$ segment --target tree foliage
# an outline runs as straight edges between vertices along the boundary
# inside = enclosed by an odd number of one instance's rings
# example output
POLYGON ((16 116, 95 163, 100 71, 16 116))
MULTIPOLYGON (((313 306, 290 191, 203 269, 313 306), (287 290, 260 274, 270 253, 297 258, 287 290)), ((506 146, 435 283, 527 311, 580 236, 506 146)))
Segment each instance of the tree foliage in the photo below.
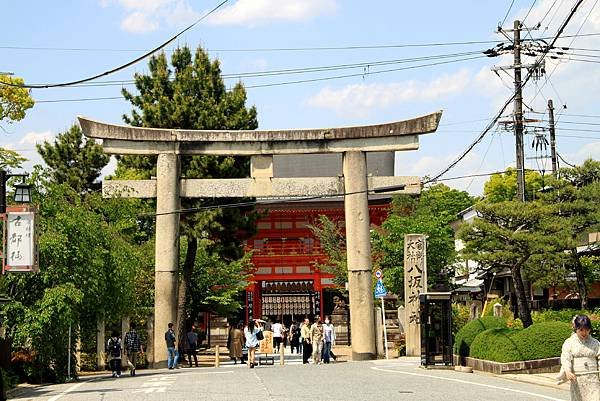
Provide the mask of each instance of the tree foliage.
MULTIPOLYGON (((513 168, 508 168, 505 173, 492 175, 488 181, 484 185, 484 196, 488 202, 496 202, 516 200, 517 192, 517 170, 513 168)), ((544 185, 544 177, 537 172, 533 171, 525 171, 525 200, 528 201, 536 199, 540 190, 544 185)))
MULTIPOLYGON (((579 167, 561 169, 559 179, 551 179, 545 189, 540 195, 543 202, 554 207, 556 217, 560 219, 565 228, 569 233, 572 241, 570 248, 551 256, 554 261, 553 265, 561 270, 574 271, 577 281, 577 290, 583 309, 587 309, 588 296, 587 288, 593 277, 593 269, 588 268, 588 264, 581 262, 586 255, 577 251, 577 246, 587 242, 586 236, 589 231, 597 231, 600 227, 600 162, 588 159, 579 167)), ((565 273, 561 284, 568 286, 565 273)), ((541 262, 547 263, 547 259, 541 262)))
MULTIPOLYGON (((388 290, 399 295, 403 295, 404 271, 404 235, 409 234, 428 234, 427 262, 428 270, 428 280, 433 284, 448 279, 442 274, 454 261, 455 256, 454 245, 454 235, 449 223, 456 219, 456 214, 473 204, 473 199, 465 192, 454 190, 442 184, 438 184, 424 190, 419 198, 408 196, 398 196, 393 199, 392 212, 380 227, 374 227, 371 233, 373 264, 374 268, 381 268, 384 272, 384 281, 388 290)), ((339 222, 330 221, 327 217, 321 216, 318 223, 310 228, 321 243, 322 248, 327 256, 327 262, 317 266, 324 271, 334 275, 334 282, 342 288, 347 279, 347 271, 344 235, 339 222)))
POLYGON ((530 308, 526 298, 521 271, 526 272, 532 265, 532 257, 553 254, 562 250, 570 245, 570 237, 559 219, 554 218, 552 206, 545 205, 538 201, 532 202, 505 201, 496 203, 486 202, 480 202, 475 206, 479 217, 474 220, 473 224, 463 224, 457 236, 464 241, 465 247, 462 252, 465 259, 476 260, 482 269, 499 272, 505 269, 509 269, 514 283, 520 317, 525 327, 532 325, 530 308))
POLYGON ((96 181, 100 175, 101 171, 109 162, 109 156, 103 152, 102 147, 92 139, 85 138, 78 125, 73 125, 66 131, 59 134, 53 143, 46 141, 42 144, 37 144, 36 148, 49 169, 53 181, 59 184, 65 183, 78 192, 86 192, 100 189, 101 184, 96 181))
POLYGON ((320 215, 314 225, 309 225, 309 228, 319 241, 321 248, 327 257, 327 263, 316 263, 315 267, 326 273, 333 275, 333 281, 337 288, 341 290, 345 290, 345 284, 348 280, 347 262, 346 253, 346 242, 343 228, 341 222, 332 220, 324 215, 320 215))
MULTIPOLYGON (((207 53, 200 47, 193 53, 186 45, 173 51, 170 65, 164 53, 152 57, 148 63, 149 74, 135 74, 135 81, 138 94, 134 94, 123 88, 122 92, 126 100, 130 101, 133 107, 131 114, 123 116, 124 121, 134 126, 202 130, 228 130, 256 129, 258 125, 255 107, 246 107, 246 93, 242 84, 238 83, 230 90, 226 90, 218 60, 211 61, 207 53)), ((190 278, 199 279, 196 275, 196 253, 206 252, 207 261, 223 269, 243 256, 242 241, 254 232, 257 215, 248 208, 217 208, 202 212, 181 214, 181 233, 186 239, 186 256, 184 260, 179 293, 179 309, 178 320, 181 332, 183 328, 183 309, 192 309, 185 306, 190 278), (198 249, 198 244, 207 239, 207 249, 198 249), (222 261, 215 259, 214 255, 219 255, 222 261)), ((236 178, 249 176, 249 157, 197 156, 182 156, 181 161, 181 175, 187 178, 236 178)), ((156 173, 156 158, 140 156, 123 156, 118 159, 116 176, 120 178, 147 178, 156 173)), ((195 208, 235 202, 240 199, 208 199, 182 199, 182 208, 195 208)), ((207 272, 208 268, 201 268, 198 272, 207 272)), ((218 275, 207 278, 216 281, 218 275)))
POLYGON ((15 346, 34 355, 34 368, 48 380, 63 380, 65 372, 55 372, 56 355, 65 355, 59 369, 65 368, 66 347, 63 341, 54 341, 53 333, 60 333, 65 338, 68 325, 94 328, 98 317, 117 319, 132 313, 134 308, 141 303, 147 304, 147 298, 138 303, 136 296, 147 297, 152 294, 139 295, 136 288, 140 276, 145 277, 143 273, 147 258, 144 233, 140 233, 136 218, 141 209, 134 201, 119 202, 101 199, 99 194, 82 195, 67 186, 46 182, 34 174, 39 192, 34 194, 34 200, 39 202, 39 237, 40 269, 39 273, 5 275, 0 283, 0 290, 8 293, 14 300, 8 308, 7 325, 16 339, 15 346), (39 328, 43 327, 48 338, 44 340, 39 328), (62 312, 72 307, 72 313, 62 312))
POLYGON ((457 219, 457 214, 473 204, 473 198, 463 191, 454 190, 442 184, 437 184, 424 190, 418 199, 403 195, 394 199, 393 206, 394 213, 389 216, 379 229, 373 230, 373 252, 376 258, 378 266, 383 269, 385 285, 394 293, 402 295, 404 290, 404 235, 409 234, 422 234, 427 235, 427 265, 429 285, 442 284, 447 283, 451 269, 456 257, 454 242, 454 233, 449 223, 457 219))
POLYGON ((0 122, 4 122, 11 123, 22 120, 25 116, 26 111, 34 106, 34 101, 30 95, 28 89, 18 86, 24 84, 23 79, 0 74, 0 122))

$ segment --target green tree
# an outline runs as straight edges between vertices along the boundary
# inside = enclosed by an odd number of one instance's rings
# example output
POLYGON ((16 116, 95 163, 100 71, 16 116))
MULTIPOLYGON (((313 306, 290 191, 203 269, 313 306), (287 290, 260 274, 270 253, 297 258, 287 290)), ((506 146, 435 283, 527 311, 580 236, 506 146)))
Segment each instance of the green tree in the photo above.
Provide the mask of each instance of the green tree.
POLYGON ((59 134, 53 143, 46 141, 42 144, 36 145, 37 150, 50 170, 53 181, 60 184, 65 183, 79 193, 98 190, 102 184, 97 181, 102 169, 109 163, 109 156, 104 153, 101 146, 92 139, 85 138, 78 125, 73 125, 66 131, 59 134))
MULTIPOLYGON (((449 224, 456 219, 457 213, 473 205, 473 199, 465 192, 452 189, 442 184, 438 184, 425 189, 418 198, 407 195, 393 197, 392 212, 380 227, 374 227, 371 233, 373 264, 374 268, 381 268, 384 272, 384 282, 391 292, 402 295, 404 286, 404 235, 409 234, 424 234, 428 236, 427 262, 428 270, 428 279, 431 284, 447 281, 444 276, 455 259, 454 242, 454 234, 449 224)), ((320 242, 322 247, 328 258, 326 263, 318 266, 324 271, 334 275, 334 281, 341 289, 347 280, 347 271, 344 235, 339 222, 334 222, 321 215, 319 222, 311 229, 320 242)))
MULTIPOLYGON (((57 360, 43 358, 47 355, 65 354, 62 342, 38 340, 38 327, 43 326, 50 333, 62 331, 64 337, 64 319, 68 318, 71 325, 95 333, 98 316, 116 319, 132 313, 136 305, 137 285, 136 276, 146 277, 142 269, 146 266, 145 233, 140 233, 137 216, 142 209, 133 202, 118 202, 114 200, 102 200, 99 194, 81 195, 65 184, 61 185, 42 180, 37 169, 33 175, 38 193, 34 193, 34 200, 39 203, 39 247, 40 269, 38 273, 23 275, 12 274, 4 276, 0 291, 6 291, 14 300, 8 314, 7 324, 16 339, 16 346, 28 349, 35 355, 40 355, 39 363, 34 366, 38 372, 54 371, 57 360), (46 304, 45 297, 49 289, 68 288, 69 284, 76 287, 78 302, 71 305, 59 305, 63 298, 53 296, 51 306, 58 314, 64 308, 74 308, 74 312, 55 319, 43 312, 46 304)), ((57 374, 46 378, 52 380, 61 380, 64 376, 57 374)), ((66 294, 64 303, 76 296, 66 294)), ((60 364, 60 370, 66 365, 60 364)))
MULTIPOLYGON (((498 202, 515 200, 517 193, 517 171, 513 168, 508 168, 505 173, 492 175, 488 181, 484 185, 484 196, 488 202, 498 202)), ((525 171, 525 197, 526 201, 532 200, 536 198, 539 191, 544 185, 544 177, 537 172, 533 171, 525 171)))
POLYGON ((188 294, 188 312, 195 317, 202 309, 225 316, 237 311, 243 307, 242 303, 243 299, 239 294, 248 286, 249 272, 251 267, 250 254, 246 254, 240 259, 229 261, 224 260, 219 254, 212 251, 209 241, 201 241, 198 248, 198 254, 195 260, 195 266, 191 279, 194 283, 188 294))
POLYGON ((462 252, 465 258, 476 261, 482 268, 492 271, 510 270, 515 288, 519 315, 525 328, 532 324, 531 313, 527 299, 522 276, 522 271, 530 267, 532 256, 554 254, 565 247, 569 242, 569 236, 559 219, 554 218, 554 211, 552 206, 545 205, 538 201, 534 202, 504 201, 495 203, 489 202, 479 202, 476 207, 479 217, 474 220, 473 224, 463 224, 458 233, 458 237, 463 240, 465 247, 462 252))
MULTIPOLYGON (((124 121, 134 126, 186 129, 215 129, 226 130, 256 129, 258 125, 255 107, 246 108, 246 93, 242 83, 237 83, 230 91, 226 90, 218 60, 211 62, 207 53, 199 47, 194 54, 185 46, 173 51, 170 67, 164 52, 151 58, 148 65, 150 73, 134 75, 138 94, 134 94, 124 89, 122 94, 134 107, 130 115, 123 115, 124 121)), ((180 326, 180 334, 183 330, 185 305, 198 251, 198 242, 204 240, 210 240, 210 255, 217 254, 229 264, 243 256, 242 240, 253 233, 257 216, 248 209, 216 209, 199 213, 181 214, 181 234, 185 240, 186 255, 184 259, 179 290, 178 322, 180 326)), ((233 178, 249 176, 249 157, 189 156, 181 159, 181 174, 188 178, 233 178)), ((116 176, 122 178, 147 178, 156 172, 156 157, 124 156, 119 158, 116 176)), ((193 208, 230 203, 235 199, 182 199, 183 208, 193 208)))
POLYGON ((18 153, 12 150, 0 148, 0 168, 4 169, 15 168, 20 168, 23 162, 29 160, 22 156, 18 153))
MULTIPOLYGON (((580 259, 585 255, 578 253, 577 246, 581 244, 581 237, 586 235, 590 229, 598 229, 600 225, 600 162, 588 159, 581 166, 561 169, 560 174, 560 179, 553 179, 549 181, 544 191, 540 195, 545 203, 554 206, 556 216, 561 219, 565 228, 570 232, 572 246, 568 250, 568 257, 566 263, 575 273, 577 281, 577 287, 582 309, 588 309, 588 296, 587 281, 593 274, 580 259)), ((553 257, 560 262, 565 262, 565 253, 560 251, 559 255, 553 257)))
POLYGON ((29 93, 28 89, 20 87, 25 82, 20 78, 0 74, 0 122, 12 123, 23 119, 27 110, 34 106, 34 102, 29 93))
POLYGON ((345 284, 348 280, 347 262, 346 253, 346 243, 344 229, 341 222, 332 220, 324 215, 320 215, 314 225, 309 225, 309 228, 319 241, 321 248, 327 257, 327 262, 323 264, 319 263, 314 264, 317 268, 326 273, 333 275, 333 282, 339 290, 345 291, 345 284))

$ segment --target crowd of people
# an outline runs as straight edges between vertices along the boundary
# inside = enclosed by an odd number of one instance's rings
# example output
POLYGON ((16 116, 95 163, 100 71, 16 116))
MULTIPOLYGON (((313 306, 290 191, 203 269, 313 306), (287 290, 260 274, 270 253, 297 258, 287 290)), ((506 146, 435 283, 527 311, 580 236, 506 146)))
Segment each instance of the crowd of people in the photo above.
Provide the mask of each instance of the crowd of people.
MULTIPOLYGON (((256 367, 256 352, 262 341, 270 341, 263 336, 265 331, 271 331, 273 353, 279 353, 282 347, 290 346, 290 354, 302 354, 303 364, 325 364, 337 359, 331 348, 335 343, 335 329, 328 315, 323 322, 317 315, 312 324, 307 316, 302 322, 292 321, 288 327, 278 319, 273 323, 269 320, 251 319, 245 324, 241 322, 234 326, 230 326, 227 345, 230 357, 234 362, 247 363, 250 369, 256 367)), ((570 382, 571 390, 571 399, 577 401, 600 401, 600 380, 599 376, 600 342, 591 336, 592 325, 588 316, 579 315, 572 318, 573 333, 564 343, 562 348, 560 382, 570 382)), ((120 377, 122 368, 121 363, 122 356, 126 354, 131 376, 135 376, 138 355, 144 351, 135 323, 131 323, 130 329, 126 334, 122 343, 118 331, 113 331, 107 343, 107 353, 113 377, 120 377)), ((188 357, 189 365, 192 368, 192 361, 198 366, 197 354, 198 338, 194 324, 190 327, 178 348, 176 332, 170 322, 164 336, 167 347, 167 363, 169 369, 177 369, 180 350, 188 357)))
POLYGON ((230 326, 227 346, 229 350, 229 355, 236 365, 238 360, 242 363, 247 363, 251 369, 256 365, 256 352, 263 340, 263 332, 268 331, 272 333, 273 354, 279 354, 281 347, 290 347, 290 353, 302 354, 303 363, 307 364, 311 362, 315 364, 328 363, 332 360, 338 360, 331 348, 335 343, 335 329, 328 315, 323 323, 319 317, 315 318, 313 324, 307 317, 301 322, 292 321, 288 328, 280 319, 273 322, 269 319, 250 319, 246 325, 241 322, 236 326, 230 326))

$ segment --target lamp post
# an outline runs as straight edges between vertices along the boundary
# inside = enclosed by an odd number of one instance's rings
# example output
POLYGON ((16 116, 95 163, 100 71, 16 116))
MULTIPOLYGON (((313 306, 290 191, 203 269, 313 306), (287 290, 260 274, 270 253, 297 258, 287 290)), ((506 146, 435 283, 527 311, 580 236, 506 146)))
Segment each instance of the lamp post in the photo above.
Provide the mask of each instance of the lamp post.
MULTIPOLYGON (((6 214, 6 185, 9 178, 16 177, 22 177, 24 181, 24 179, 29 175, 25 173, 19 174, 14 174, 10 173, 3 169, 0 169, 0 214, 6 214)), ((14 185, 15 189, 15 194, 14 201, 21 203, 29 203, 31 200, 31 186, 23 181, 23 182, 14 185)))

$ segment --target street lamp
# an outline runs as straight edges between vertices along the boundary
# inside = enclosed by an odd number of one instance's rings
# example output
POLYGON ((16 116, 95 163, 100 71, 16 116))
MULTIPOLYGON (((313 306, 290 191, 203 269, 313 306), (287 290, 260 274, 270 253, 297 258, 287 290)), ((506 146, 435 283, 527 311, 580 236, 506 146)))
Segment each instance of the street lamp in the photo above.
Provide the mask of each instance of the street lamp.
MULTIPOLYGON (((0 214, 6 213, 6 184, 8 180, 12 177, 22 177, 24 181, 28 174, 12 174, 7 172, 6 170, 0 169, 0 214)), ((27 203, 31 201, 31 186, 23 181, 24 182, 19 183, 14 185, 15 189, 15 194, 14 201, 21 203, 27 203)))
POLYGON ((31 185, 27 184, 23 178, 23 182, 14 185, 15 192, 14 197, 14 201, 18 203, 31 203, 31 185))

